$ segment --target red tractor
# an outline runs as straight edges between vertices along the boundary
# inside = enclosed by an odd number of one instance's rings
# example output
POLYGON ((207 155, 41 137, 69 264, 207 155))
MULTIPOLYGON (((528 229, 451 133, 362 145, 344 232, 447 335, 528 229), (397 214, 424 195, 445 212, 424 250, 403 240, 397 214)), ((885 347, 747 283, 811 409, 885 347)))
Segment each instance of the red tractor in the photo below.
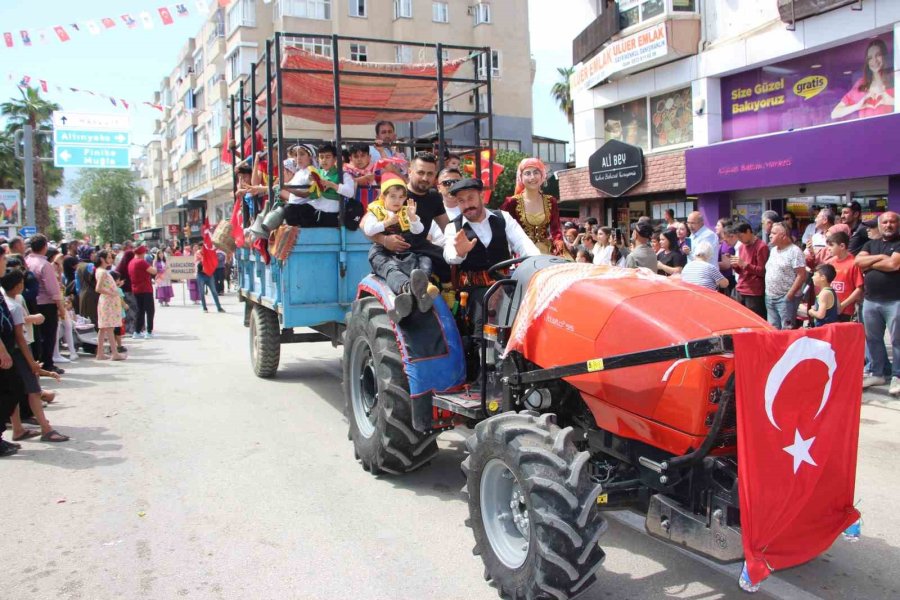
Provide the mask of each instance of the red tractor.
POLYGON ((463 468, 476 552, 503 598, 569 598, 590 585, 604 556, 598 542, 606 527, 602 510, 627 507, 645 512, 648 532, 722 562, 743 559, 737 486, 735 398, 730 333, 740 329, 767 329, 769 324, 725 296, 638 271, 572 264, 550 256, 510 260, 493 267, 496 282, 482 295, 480 306, 452 311, 441 301, 432 311, 396 325, 387 318, 393 299, 384 285, 371 275, 362 281, 345 336, 344 381, 350 432, 357 457, 369 471, 403 473, 425 465, 437 450, 435 438, 440 432, 461 424, 474 426, 463 468), (520 262, 511 276, 505 270, 520 262))

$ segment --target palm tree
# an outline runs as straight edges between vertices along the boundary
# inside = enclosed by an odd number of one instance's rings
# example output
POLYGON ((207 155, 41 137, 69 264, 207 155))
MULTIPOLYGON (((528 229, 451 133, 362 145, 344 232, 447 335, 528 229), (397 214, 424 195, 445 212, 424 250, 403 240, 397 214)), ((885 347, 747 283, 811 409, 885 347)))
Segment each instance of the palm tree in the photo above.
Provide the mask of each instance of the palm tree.
POLYGON ((572 128, 573 140, 573 144, 575 139, 574 120, 574 103, 571 95, 570 78, 574 72, 574 67, 566 67, 562 68, 556 68, 561 79, 553 85, 550 92, 560 109, 566 116, 569 123, 572 128))
MULTIPOLYGON (((52 112, 61 109, 59 105, 43 99, 36 89, 25 87, 22 90, 22 99, 13 99, 0 105, 0 112, 7 121, 6 132, 11 138, 13 132, 28 124, 36 131, 43 128, 49 129, 52 112)), ((63 181, 63 170, 53 167, 45 168, 40 156, 50 156, 52 149, 50 140, 43 136, 35 136, 33 147, 34 160, 32 176, 35 184, 35 207, 36 225, 40 231, 46 231, 50 224, 48 197, 56 194, 63 181)), ((20 175, 17 180, 22 181, 20 175)))

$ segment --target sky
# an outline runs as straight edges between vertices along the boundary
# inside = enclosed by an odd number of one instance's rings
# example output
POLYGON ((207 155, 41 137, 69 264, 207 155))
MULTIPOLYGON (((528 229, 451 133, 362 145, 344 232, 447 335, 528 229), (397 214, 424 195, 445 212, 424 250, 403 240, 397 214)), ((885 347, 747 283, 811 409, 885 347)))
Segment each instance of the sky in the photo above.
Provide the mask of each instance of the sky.
MULTIPOLYGON (((67 0, 3 0, 0 5, 0 33, 10 31, 15 39, 12 49, 0 40, 0 100, 22 96, 16 85, 27 74, 33 87, 45 79, 50 89, 44 96, 69 111, 95 113, 127 113, 131 117, 133 143, 143 145, 151 140, 154 123, 161 113, 140 103, 151 101, 162 80, 174 67, 180 50, 188 38, 196 35, 204 21, 193 0, 184 0, 189 17, 175 17, 173 5, 151 0, 92 0, 86 3, 67 0), (69 91, 70 86, 122 99, 135 108, 128 111, 114 106, 106 99, 69 91), (164 27, 156 10, 163 6, 168 7, 176 21, 164 27), (141 24, 138 15, 145 10, 152 15, 153 29, 147 30, 141 24), (60 42, 52 28, 63 25, 71 37, 70 42, 60 42), (120 17, 128 12, 139 22, 135 29, 127 29, 120 17), (30 30, 32 45, 24 48, 19 32, 23 29, 30 30), (94 19, 102 31, 92 36, 85 23, 94 19), (99 22, 104 17, 113 17, 116 26, 106 30, 99 22), (36 32, 47 28, 47 43, 42 45, 36 32), (80 32, 73 31, 70 23, 79 23, 80 32)), ((527 0, 531 27, 531 50, 537 66, 533 88, 534 134, 571 141, 571 128, 550 95, 550 88, 559 78, 556 68, 571 65, 571 40, 586 24, 567 17, 560 5, 575 5, 580 0, 527 0)), ((140 149, 134 147, 132 154, 136 156, 140 149)), ((72 180, 74 173, 67 173, 67 179, 72 180)))

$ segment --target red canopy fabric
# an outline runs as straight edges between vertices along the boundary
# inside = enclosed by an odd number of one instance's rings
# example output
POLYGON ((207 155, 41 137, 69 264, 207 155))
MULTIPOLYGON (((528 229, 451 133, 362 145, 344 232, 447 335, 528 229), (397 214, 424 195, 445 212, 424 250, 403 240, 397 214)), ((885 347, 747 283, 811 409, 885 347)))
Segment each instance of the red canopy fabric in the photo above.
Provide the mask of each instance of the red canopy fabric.
MULTIPOLYGON (((381 120, 402 121, 418 121, 426 115, 418 113, 409 113, 377 110, 381 108, 425 110, 433 110, 438 100, 436 79, 428 80, 395 78, 362 74, 342 74, 340 80, 341 124, 371 124, 381 120), (345 110, 354 107, 378 107, 374 110, 345 110)), ((323 73, 302 73, 284 72, 282 76, 283 88, 282 102, 287 103, 323 104, 334 105, 332 59, 314 54, 299 48, 290 46, 285 48, 282 64, 283 68, 314 69, 327 71, 323 73)), ((437 63, 371 63, 339 59, 339 70, 344 71, 387 74, 409 74, 436 78, 437 63)), ((284 108, 284 114, 322 123, 334 123, 334 109, 284 108)), ((443 75, 451 78, 468 58, 463 58, 443 63, 443 75)), ((257 103, 265 106, 265 99, 261 98, 257 103)))

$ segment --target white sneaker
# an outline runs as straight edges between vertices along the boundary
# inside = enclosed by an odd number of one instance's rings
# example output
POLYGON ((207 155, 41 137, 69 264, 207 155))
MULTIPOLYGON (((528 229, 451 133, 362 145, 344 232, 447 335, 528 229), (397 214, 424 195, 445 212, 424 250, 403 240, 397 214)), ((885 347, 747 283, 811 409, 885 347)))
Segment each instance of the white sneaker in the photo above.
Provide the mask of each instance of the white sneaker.
POLYGON ((55 356, 53 357, 54 363, 65 363, 72 362, 69 360, 61 355, 59 356, 55 356))
POLYGON ((900 395, 900 377, 892 377, 889 389, 889 393, 892 395, 900 395))
POLYGON ((864 388, 875 386, 880 386, 886 384, 886 378, 872 375, 863 379, 862 386, 864 388))
POLYGON ((152 339, 153 337, 153 336, 150 332, 146 332, 143 334, 143 338, 146 339, 152 339))
POLYGON ((132 335, 132 339, 140 339, 141 335, 140 333, 136 332, 135 331, 132 335))
POLYGON ((69 354, 69 358, 70 362, 74 362, 74 361, 78 360, 79 357, 77 353, 75 352, 73 352, 69 354))

